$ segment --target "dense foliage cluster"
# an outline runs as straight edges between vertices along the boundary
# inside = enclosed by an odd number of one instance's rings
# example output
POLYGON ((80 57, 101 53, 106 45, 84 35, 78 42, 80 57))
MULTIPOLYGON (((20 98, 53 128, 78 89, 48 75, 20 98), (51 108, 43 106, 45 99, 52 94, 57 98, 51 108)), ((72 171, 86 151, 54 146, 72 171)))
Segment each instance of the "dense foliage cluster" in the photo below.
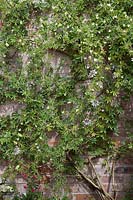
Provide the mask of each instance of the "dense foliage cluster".
MULTIPOLYGON (((133 82, 132 75, 133 71, 132 64, 132 36, 133 32, 132 13, 133 0, 127 0, 48 0, 44 1, 26 0, 0 0, 1 18, 1 39, 0 48, 1 52, 0 59, 0 101, 1 105, 11 102, 18 102, 26 107, 18 112, 0 118, 0 158, 10 162, 8 170, 18 173, 28 172, 32 177, 33 174, 40 175, 39 166, 48 165, 54 169, 54 173, 57 174, 68 171, 67 156, 71 155, 75 162, 79 163, 81 158, 84 153, 95 156, 110 154, 114 150, 116 145, 111 138, 112 133, 119 134, 118 123, 122 110, 120 96, 128 98, 132 91, 133 82), (58 66, 52 67, 51 63, 52 55, 50 52, 56 52, 64 56, 58 66), (69 58, 71 73, 67 76, 60 73, 66 62, 65 57, 69 58), (54 132, 58 141, 56 147, 49 146, 50 135, 54 132), (23 56, 27 56, 25 65, 23 56)), ((132 144, 128 138, 128 144, 126 148, 132 149, 132 144)))

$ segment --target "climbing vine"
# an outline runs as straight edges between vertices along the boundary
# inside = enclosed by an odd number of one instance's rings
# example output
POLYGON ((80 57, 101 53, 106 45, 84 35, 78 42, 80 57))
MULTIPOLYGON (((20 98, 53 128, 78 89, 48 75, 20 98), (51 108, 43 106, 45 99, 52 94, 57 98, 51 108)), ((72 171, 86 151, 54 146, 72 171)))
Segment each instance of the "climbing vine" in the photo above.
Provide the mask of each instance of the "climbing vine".
MULTIPOLYGON (((1 20, 0 25, 1 31, 0 36, 1 40, 0 47, 1 51, 0 62, 0 99, 1 105, 11 102, 16 102, 20 105, 23 105, 23 109, 10 115, 0 117, 0 154, 1 160, 8 162, 8 172, 14 172, 13 175, 26 173, 31 177, 34 175, 41 179, 42 168, 50 171, 53 176, 46 179, 58 178, 60 174, 69 172, 70 167, 68 163, 72 161, 76 166, 80 165, 84 162, 83 157, 84 154, 95 156, 112 155, 112 152, 121 152, 121 150, 116 149, 116 145, 111 136, 113 133, 119 135, 118 122, 123 111, 121 104, 121 93, 127 101, 131 94, 133 82, 132 75, 133 71, 132 64, 132 36, 133 32, 132 21, 132 10, 133 2, 130 0, 98 0, 94 1, 82 0, 50 0, 46 1, 20 0, 0 0, 1 20), (54 55, 61 55, 60 63, 53 67, 51 63, 54 55), (62 73, 64 66, 70 67, 70 73, 62 73), (69 59, 69 64, 65 61, 69 59)), ((132 149, 132 139, 130 135, 127 139, 128 145, 125 141, 125 146, 121 147, 122 152, 132 149)))

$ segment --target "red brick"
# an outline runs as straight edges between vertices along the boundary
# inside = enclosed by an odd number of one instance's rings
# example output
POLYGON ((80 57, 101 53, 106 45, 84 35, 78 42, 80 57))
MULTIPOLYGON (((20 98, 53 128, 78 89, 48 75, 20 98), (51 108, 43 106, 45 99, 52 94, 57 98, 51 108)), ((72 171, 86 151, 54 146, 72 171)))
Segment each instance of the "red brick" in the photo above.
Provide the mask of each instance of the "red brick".
POLYGON ((117 192, 116 195, 116 199, 119 200, 120 200, 124 198, 126 194, 126 192, 117 192))
POLYGON ((108 183, 110 179, 110 177, 108 176, 104 176, 100 177, 101 182, 104 183, 108 183))
POLYGON ((104 182, 102 185, 106 192, 107 190, 108 192, 108 185, 109 187, 108 183, 105 184, 104 182))
POLYGON ((115 169, 115 173, 120 174, 133 174, 133 167, 128 166, 124 166, 122 167, 118 167, 115 169))
POLYGON ((133 161, 133 157, 125 157, 127 158, 122 158, 117 161, 118 164, 131 164, 132 166, 133 161))
POLYGON ((87 194, 76 194, 76 199, 74 200, 95 200, 94 197, 91 196, 87 194))

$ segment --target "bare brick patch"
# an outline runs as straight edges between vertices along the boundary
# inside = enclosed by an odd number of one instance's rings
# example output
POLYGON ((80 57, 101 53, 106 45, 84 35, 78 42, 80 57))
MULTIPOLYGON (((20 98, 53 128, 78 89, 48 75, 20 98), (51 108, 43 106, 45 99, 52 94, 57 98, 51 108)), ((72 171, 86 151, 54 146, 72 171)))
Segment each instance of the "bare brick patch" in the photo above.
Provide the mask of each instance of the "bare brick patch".
POLYGON ((26 105, 21 103, 15 102, 9 102, 11 103, 6 103, 2 105, 0 105, 0 117, 3 117, 10 116, 14 113, 16 112, 20 112, 22 108, 23 110, 26 106, 26 105))
POLYGON ((75 199, 72 200, 95 200, 94 197, 88 194, 77 194, 76 196, 75 194, 75 199))

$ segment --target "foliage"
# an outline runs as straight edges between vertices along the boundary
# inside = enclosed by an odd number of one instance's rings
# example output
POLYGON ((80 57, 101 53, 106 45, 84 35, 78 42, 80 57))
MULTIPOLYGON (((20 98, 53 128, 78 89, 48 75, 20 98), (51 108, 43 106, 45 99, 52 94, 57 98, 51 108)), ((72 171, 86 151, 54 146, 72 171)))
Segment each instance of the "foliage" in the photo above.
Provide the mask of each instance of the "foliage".
POLYGON ((76 163, 80 162, 83 153, 87 153, 96 156, 109 154, 115 149, 115 145, 111 138, 112 133, 119 134, 118 123, 122 110, 120 98, 120 94, 124 93, 126 97, 131 95, 133 82, 132 75, 133 71, 132 64, 132 11, 133 2, 130 0, 99 0, 95 1, 81 0, 74 1, 58 0, 41 1, 11 0, 0 0, 0 7, 2 18, 0 35, 1 39, 0 47, 1 51, 0 64, 0 98, 1 104, 9 102, 18 102, 27 106, 25 109, 8 116, 0 118, 1 129, 0 138, 0 158, 9 161, 8 170, 17 174, 24 172, 31 175, 35 174, 40 178, 39 166, 50 165, 54 170, 53 178, 59 174, 67 171, 67 155, 71 154, 76 163), (65 56, 71 60, 71 75, 63 76, 60 72, 65 62, 65 56), (64 56, 59 65, 53 69, 51 64, 52 52, 57 52, 64 56), (52 148, 48 145, 50 132, 55 132, 59 140, 57 147, 52 148), (27 55, 27 61, 24 67, 24 55, 27 55), (11 61, 15 58, 15 64, 11 61))
POLYGON ((44 196, 42 194, 38 193, 27 193, 25 196, 24 194, 20 197, 21 196, 16 196, 12 199, 15 200, 70 200, 66 197, 64 197, 60 199, 55 197, 47 198, 44 199, 44 196))
MULTIPOLYGON (((44 200, 44 196, 40 193, 35 192, 33 193, 34 192, 29 192, 29 193, 21 195, 22 196, 18 195, 20 196, 14 196, 13 200, 44 200)), ((60 200, 55 197, 52 197, 50 198, 45 198, 45 200, 60 200)), ((68 200, 68 198, 66 197, 61 198, 63 199, 59 199, 62 200, 68 200)))
POLYGON ((39 193, 27 193, 26 195, 24 194, 21 196, 16 196, 12 199, 15 200, 43 200, 44 199, 42 195, 39 193))
POLYGON ((44 196, 39 193, 33 194, 35 193, 29 193, 25 195, 24 194, 20 197, 21 196, 16 196, 12 199, 15 200, 70 200, 66 197, 64 197, 60 199, 55 197, 47 198, 44 199, 44 196))

